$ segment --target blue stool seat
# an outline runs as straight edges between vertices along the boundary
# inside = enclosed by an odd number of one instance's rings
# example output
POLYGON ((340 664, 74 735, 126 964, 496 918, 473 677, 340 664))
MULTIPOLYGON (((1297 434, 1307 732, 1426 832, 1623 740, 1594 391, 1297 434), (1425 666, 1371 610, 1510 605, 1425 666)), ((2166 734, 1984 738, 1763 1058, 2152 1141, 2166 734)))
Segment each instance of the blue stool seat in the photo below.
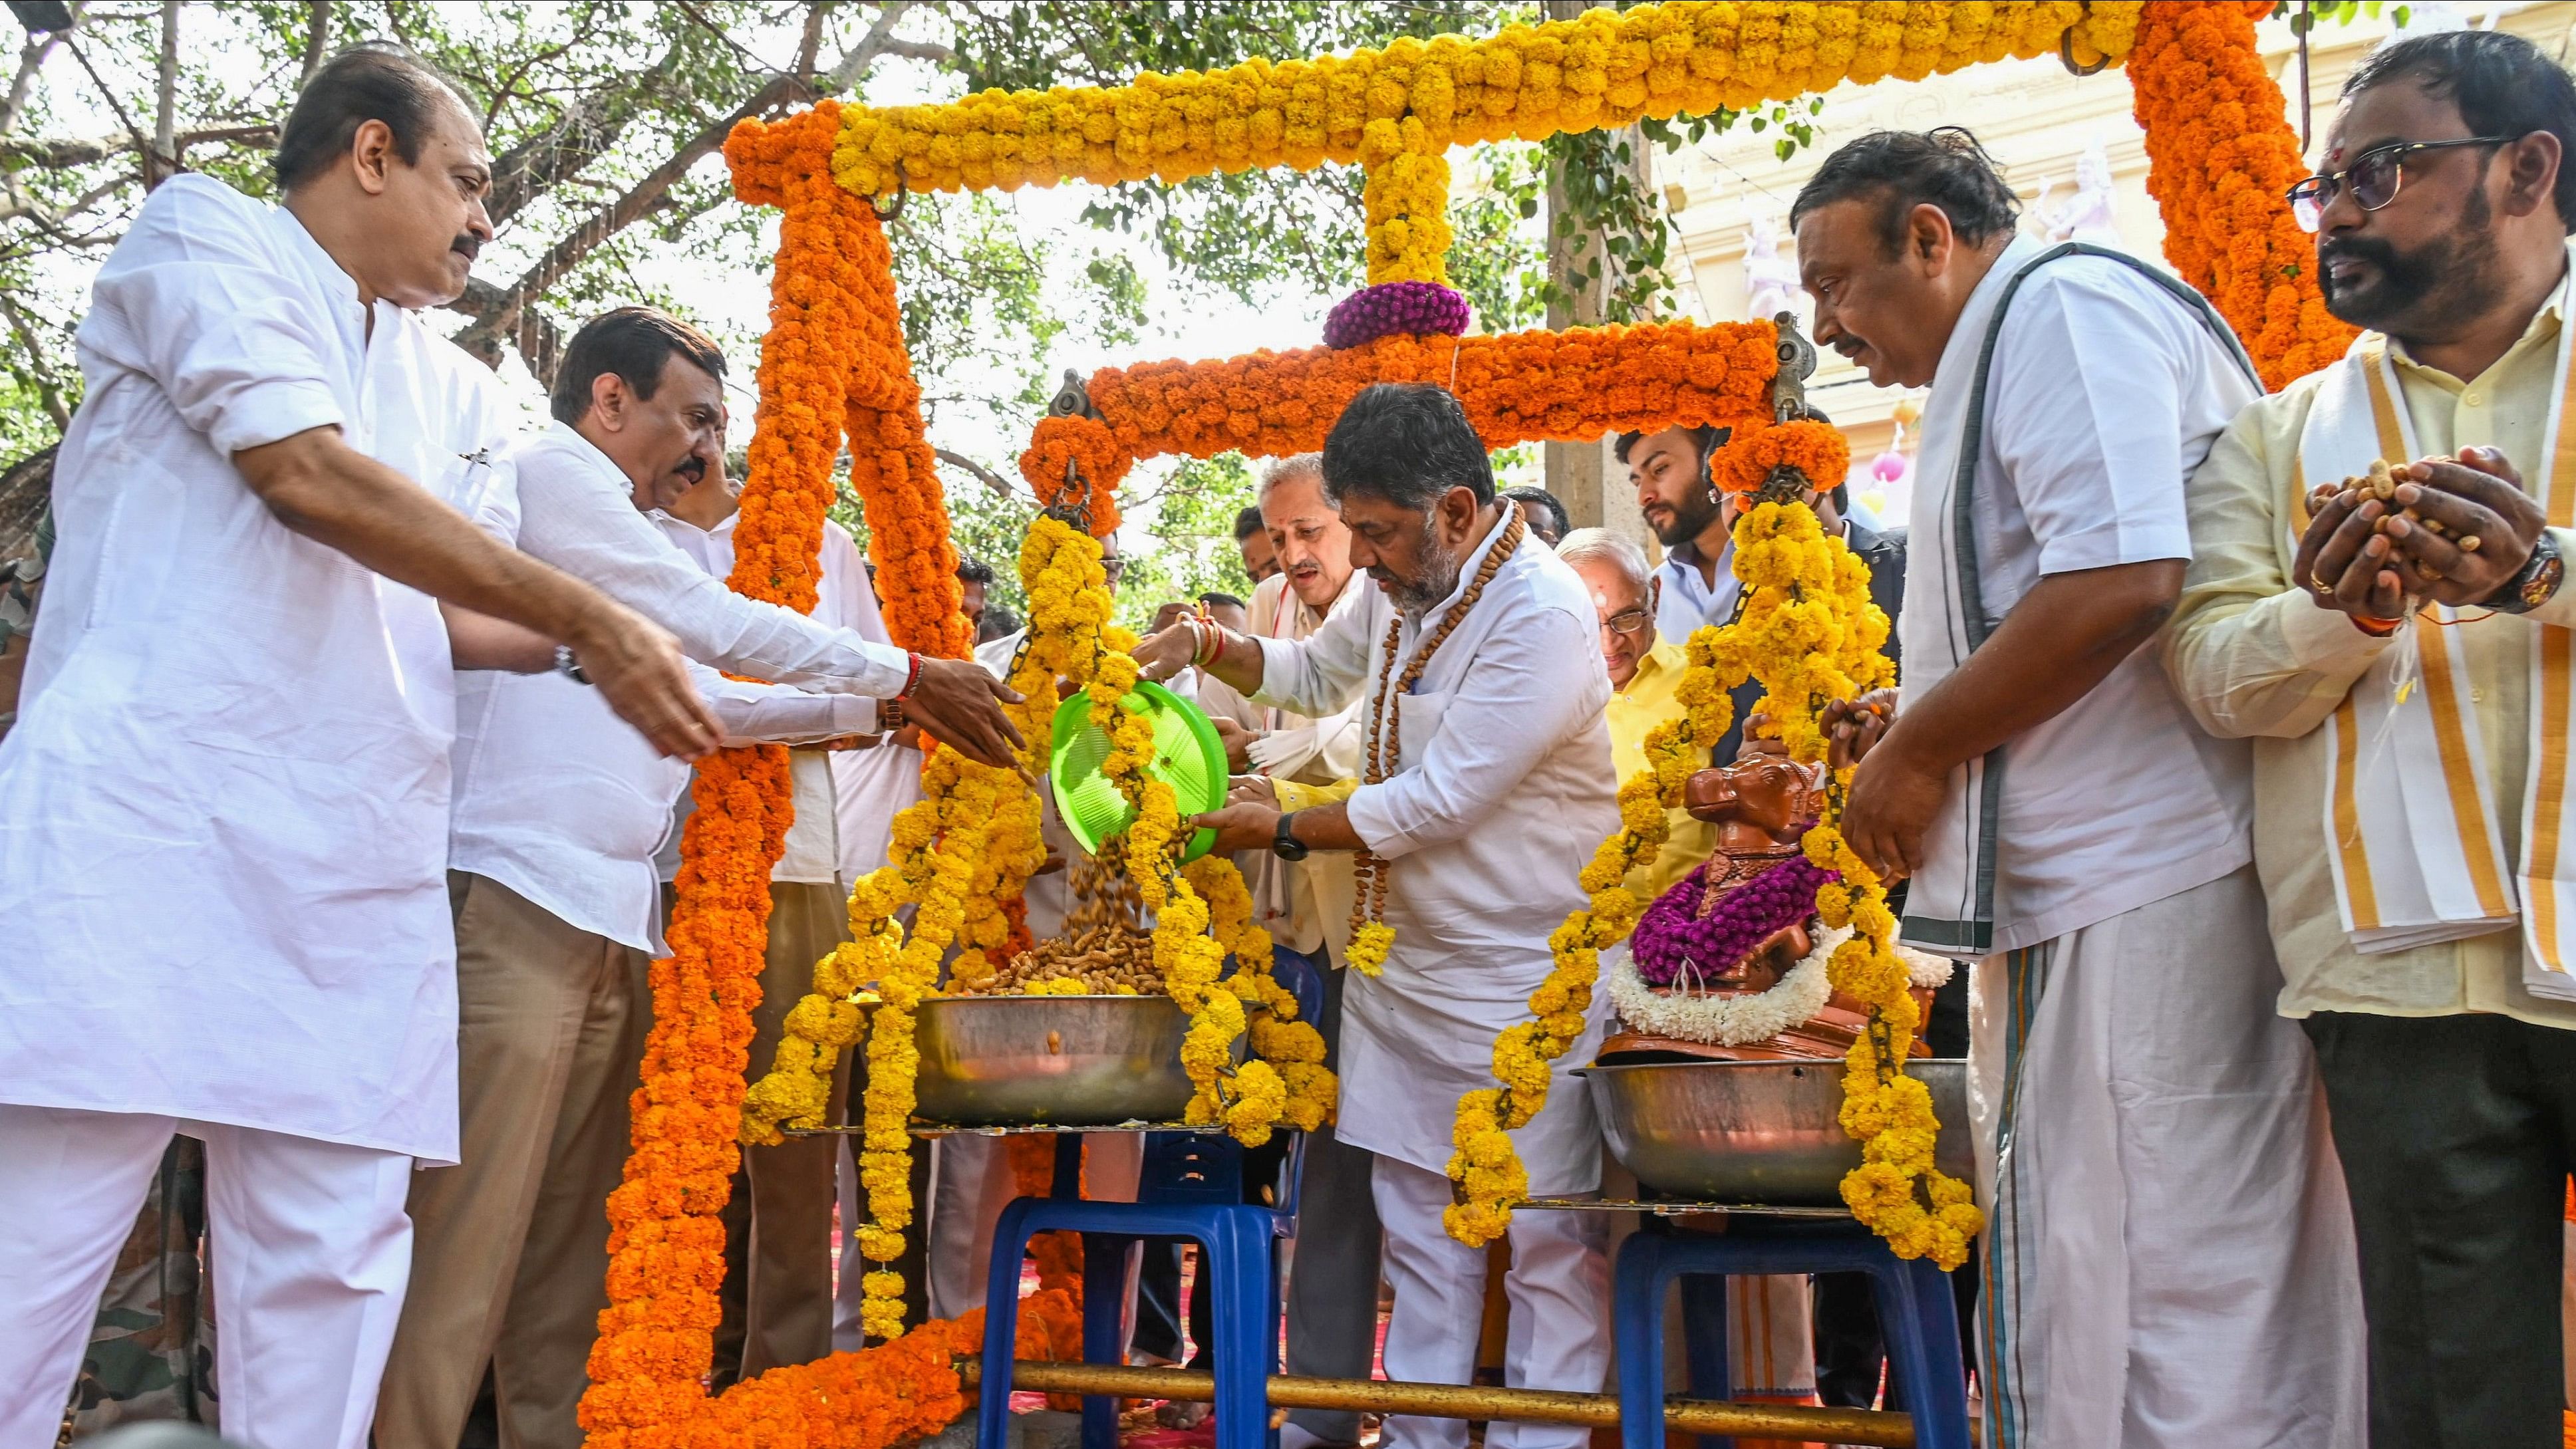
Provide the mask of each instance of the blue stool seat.
MULTIPOLYGON (((1279 1365, 1282 1308, 1276 1243, 1293 1232, 1303 1135, 1292 1135, 1276 1205, 1244 1202, 1244 1149, 1229 1137, 1212 1132, 1147 1133, 1136 1203, 1099 1202, 1079 1199, 1079 1134, 1060 1134, 1052 1197, 1014 1199, 997 1222, 990 1261, 977 1443, 990 1449, 1006 1446, 1022 1259, 1033 1234, 1045 1231, 1080 1231, 1084 1245, 1083 1362, 1118 1364, 1128 1265, 1141 1240, 1151 1237, 1188 1238, 1201 1245, 1198 1291, 1212 1293, 1210 1358, 1215 1382, 1215 1449, 1274 1449, 1276 1437, 1268 1422, 1267 1378, 1279 1365)), ((1276 978, 1298 997, 1302 1017, 1312 1022, 1321 1005, 1321 981, 1305 962, 1283 951, 1276 962, 1276 978)), ((1084 1396, 1083 1449, 1117 1449, 1117 1407, 1113 1396, 1084 1396)))
MULTIPOLYGON (((1953 1296, 1946 1274, 1926 1260, 1900 1260, 1873 1234, 1853 1223, 1816 1231, 1811 1224, 1781 1225, 1738 1216, 1725 1235, 1677 1234, 1654 1221, 1622 1245, 1614 1271, 1614 1333, 1619 1369, 1623 1449, 1664 1449, 1664 1293, 1680 1283, 1689 1388, 1693 1397, 1721 1400, 1730 1396, 1724 1277, 1854 1271, 1870 1274, 1888 1352, 1890 1408, 1904 1406, 1913 1416, 1917 1449, 1969 1449, 1964 1373, 1953 1296)), ((1703 1435, 1700 1449, 1727 1449, 1732 1439, 1703 1435)))

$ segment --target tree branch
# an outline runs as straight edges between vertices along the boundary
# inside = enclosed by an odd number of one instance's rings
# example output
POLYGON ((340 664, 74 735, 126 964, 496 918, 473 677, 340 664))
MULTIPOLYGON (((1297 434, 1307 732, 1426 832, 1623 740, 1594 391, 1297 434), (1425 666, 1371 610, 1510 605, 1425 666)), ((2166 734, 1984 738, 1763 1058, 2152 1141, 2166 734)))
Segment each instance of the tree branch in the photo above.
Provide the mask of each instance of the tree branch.
POLYGON ((85 4, 76 0, 70 7, 73 18, 72 28, 49 33, 40 40, 31 35, 19 52, 19 65, 5 101, 0 103, 0 138, 14 130, 23 113, 34 79, 56 45, 65 41, 80 24, 85 4))
POLYGON ((309 84, 326 58, 329 50, 332 15, 331 0, 309 0, 305 53, 298 90, 309 84))
POLYGON ((817 89, 824 94, 847 94, 864 78, 876 59, 885 54, 895 54, 919 59, 944 60, 954 57, 949 47, 897 39, 892 33, 900 19, 919 0, 886 0, 866 35, 842 57, 820 80, 817 89))
POLYGON ((0 290, 0 313, 5 315, 24 352, 42 404, 58 431, 68 429, 71 414, 64 402, 58 381, 40 346, 33 325, 5 290, 0 290))
POLYGON ((144 187, 147 193, 178 168, 175 142, 180 0, 161 0, 161 39, 157 59, 154 143, 143 168, 144 187))
MULTIPOLYGON (((97 163, 136 149, 132 136, 111 136, 8 139, 0 136, 0 162, 23 167, 58 170, 97 163)), ((279 128, 271 123, 202 128, 178 133, 172 138, 173 156, 181 155, 192 146, 204 144, 274 144, 279 128)))
POLYGON ((936 460, 950 464, 971 475, 990 489, 1005 498, 1017 500, 1020 495, 1007 480, 973 459, 944 448, 933 448, 936 460))
POLYGON ((497 228, 553 187, 570 179, 614 146, 638 108, 638 99, 661 89, 680 62, 681 48, 676 41, 642 76, 617 78, 600 89, 574 99, 553 126, 508 151, 496 161, 487 210, 497 228))
POLYGON ((810 0, 805 17, 794 72, 810 83, 814 76, 827 16, 831 7, 831 0, 810 0))

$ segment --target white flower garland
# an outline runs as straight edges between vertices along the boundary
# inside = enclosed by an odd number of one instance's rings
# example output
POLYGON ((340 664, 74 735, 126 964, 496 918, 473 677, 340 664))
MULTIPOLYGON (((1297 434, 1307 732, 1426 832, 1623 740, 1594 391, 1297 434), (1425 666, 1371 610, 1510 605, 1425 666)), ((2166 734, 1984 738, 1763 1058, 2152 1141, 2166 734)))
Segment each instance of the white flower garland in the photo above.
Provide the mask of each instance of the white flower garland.
MULTIPOLYGON (((1711 1045, 1738 1046, 1761 1042, 1812 1019, 1831 997, 1825 965, 1836 947, 1850 938, 1851 930, 1817 926, 1812 950, 1771 988, 1758 994, 1712 995, 1665 994, 1648 985, 1637 971, 1627 941, 1613 948, 1607 958, 1610 999, 1621 1021, 1636 1032, 1711 1045)), ((1899 946, 1913 987, 1935 989, 1949 981, 1955 962, 1899 946)))

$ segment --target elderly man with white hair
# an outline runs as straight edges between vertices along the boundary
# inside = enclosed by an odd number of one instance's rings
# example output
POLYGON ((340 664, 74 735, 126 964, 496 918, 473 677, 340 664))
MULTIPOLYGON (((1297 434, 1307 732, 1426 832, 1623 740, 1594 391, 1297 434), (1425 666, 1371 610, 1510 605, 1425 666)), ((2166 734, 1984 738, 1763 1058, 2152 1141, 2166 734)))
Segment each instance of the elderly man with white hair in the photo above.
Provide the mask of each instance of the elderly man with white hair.
MULTIPOLYGON (((1639 545, 1599 527, 1569 533, 1558 547, 1559 557, 1574 569, 1595 606, 1604 663, 1613 690, 1605 712, 1615 770, 1623 780, 1646 768, 1643 740, 1653 728, 1684 713, 1677 690, 1687 663, 1682 641, 1659 638, 1656 613, 1660 588, 1639 545)), ((1732 1391, 1737 1398, 1803 1403, 1813 1399, 1815 1380, 1807 1279, 1802 1275, 1729 1279, 1729 1362, 1734 1365, 1732 1391)), ((1716 827, 1675 808, 1667 812, 1669 837, 1653 862, 1633 868, 1625 884, 1647 900, 1672 887, 1716 849, 1716 827)))

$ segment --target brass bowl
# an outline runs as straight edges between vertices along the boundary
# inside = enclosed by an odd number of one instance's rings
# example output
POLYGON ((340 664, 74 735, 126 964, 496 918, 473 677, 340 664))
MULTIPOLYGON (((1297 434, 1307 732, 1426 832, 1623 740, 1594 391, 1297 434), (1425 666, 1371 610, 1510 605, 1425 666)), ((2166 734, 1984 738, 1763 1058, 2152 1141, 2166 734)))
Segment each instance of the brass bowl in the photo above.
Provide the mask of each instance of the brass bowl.
MULTIPOLYGON (((1699 1061, 1595 1065, 1581 1069, 1613 1155, 1650 1190, 1704 1201, 1791 1206, 1837 1206, 1841 1177, 1862 1163, 1861 1146, 1838 1125, 1843 1067, 1840 1061, 1699 1061)), ((1966 1108, 1966 1065, 1963 1059, 1915 1059, 1906 1072, 1927 1084, 1940 1125, 1934 1157, 1941 1171, 1967 1181, 1974 1172, 1966 1108)))
POLYGON ((916 1115, 927 1122, 963 1126, 1063 1125, 1108 1126, 1134 1121, 1175 1123, 1185 1112, 1194 1090, 1181 1065, 1180 1052, 1189 1017, 1162 995, 986 996, 926 999, 918 1008, 916 1115))

